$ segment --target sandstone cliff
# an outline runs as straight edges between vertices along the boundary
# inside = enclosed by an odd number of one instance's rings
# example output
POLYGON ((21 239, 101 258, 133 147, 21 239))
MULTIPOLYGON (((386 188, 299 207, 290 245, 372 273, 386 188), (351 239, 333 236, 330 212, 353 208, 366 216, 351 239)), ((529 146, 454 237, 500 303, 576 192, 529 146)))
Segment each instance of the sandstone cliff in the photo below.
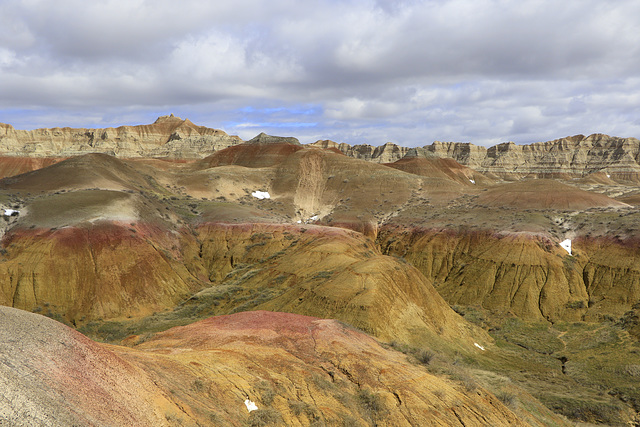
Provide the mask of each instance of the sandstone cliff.
POLYGON ((409 147, 399 146, 393 143, 389 142, 381 146, 376 147, 366 144, 356 145, 352 146, 343 142, 339 144, 333 141, 327 140, 319 140, 309 146, 321 148, 334 148, 339 150, 349 157, 360 159, 377 163, 391 163, 403 158, 410 149, 409 147))
MULTIPOLYGON (((614 180, 638 182, 640 178, 640 141, 635 138, 621 138, 598 134, 594 134, 587 137, 580 135, 525 145, 518 145, 510 141, 487 148, 469 143, 447 142, 436 141, 429 145, 422 147, 425 151, 444 158, 452 158, 463 165, 485 174, 511 179, 519 179, 524 177, 545 178, 574 178, 583 177, 596 172, 602 172, 614 180)), ((389 163, 397 161, 409 153, 409 148, 390 143, 380 146, 339 144, 328 140, 321 140, 310 145, 325 148, 334 148, 351 157, 379 163, 389 163)))
POLYGON ((229 136, 223 131, 195 125, 187 119, 183 120, 171 115, 158 118, 153 124, 100 129, 80 129, 66 128, 39 129, 30 131, 18 130, 7 124, 0 124, 0 154, 7 156, 42 157, 65 157, 88 153, 103 153, 125 158, 148 157, 193 158, 202 158, 216 151, 243 142, 236 136, 229 136))
POLYGON ((518 177, 530 176, 537 177, 582 177, 600 170, 615 179, 636 181, 640 180, 640 141, 635 138, 621 138, 598 134, 594 134, 587 137, 580 135, 526 145, 518 145, 511 142, 500 144, 489 148, 479 147, 468 144, 434 142, 431 146, 424 147, 441 157, 451 157, 463 164, 482 172, 488 172, 505 177, 513 176, 518 177))
MULTIPOLYGON (((469 143, 445 142, 438 141, 423 147, 423 152, 431 153, 439 157, 452 158, 463 165, 490 176, 514 179, 526 177, 549 178, 578 178, 600 171, 616 181, 640 182, 640 141, 635 138, 621 138, 598 134, 587 136, 580 135, 526 145, 519 145, 509 142, 487 148, 469 143)), ((203 158, 223 149, 243 142, 236 136, 231 136, 222 131, 195 125, 189 121, 171 115, 160 117, 154 124, 101 129, 81 129, 63 128, 41 129, 29 131, 17 130, 8 124, 0 124, 0 155, 9 156, 62 158, 87 153, 104 153, 125 158, 158 157, 180 159, 194 159, 203 158)), ((411 149, 390 142, 378 147, 365 144, 353 145, 326 140, 319 140, 309 146, 339 151, 350 157, 377 163, 393 163, 411 154, 411 149)), ((299 145, 299 141, 292 137, 274 137, 261 133, 249 142, 256 144, 285 143, 299 145)))

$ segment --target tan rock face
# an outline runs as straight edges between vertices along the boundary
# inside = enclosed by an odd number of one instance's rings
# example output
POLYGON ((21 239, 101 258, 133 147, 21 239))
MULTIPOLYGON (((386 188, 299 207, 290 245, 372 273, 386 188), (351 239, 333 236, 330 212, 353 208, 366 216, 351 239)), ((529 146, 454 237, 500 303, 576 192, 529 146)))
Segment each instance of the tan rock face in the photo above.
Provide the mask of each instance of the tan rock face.
POLYGON ((278 225, 241 225, 207 224, 199 229, 198 238, 203 242, 200 252, 213 281, 224 288, 233 289, 236 295, 226 301, 220 301, 218 308, 221 313, 238 310, 237 301, 248 301, 244 309, 263 309, 289 312, 342 320, 386 341, 415 342, 430 342, 437 346, 443 338, 454 339, 461 348, 473 348, 473 341, 490 342, 484 332, 468 328, 415 268, 394 258, 380 255, 367 238, 352 231, 322 227, 297 228, 278 225), (237 269, 238 265, 252 266, 249 270, 237 269))
POLYGON ((399 146, 393 143, 389 142, 381 146, 376 147, 366 144, 352 146, 343 142, 339 144, 329 140, 321 140, 309 145, 316 147, 323 148, 336 148, 342 152, 347 156, 377 163, 390 163, 399 160, 405 156, 410 149, 409 147, 399 146))
MULTIPOLYGON (((425 145, 422 149, 439 157, 454 159, 461 164, 482 173, 512 179, 519 179, 524 177, 547 178, 567 177, 571 178, 582 177, 601 171, 605 173, 615 180, 638 182, 640 178, 640 141, 635 138, 621 138, 598 134, 594 134, 587 137, 581 135, 526 145, 518 145, 512 142, 504 143, 488 148, 469 143, 447 142, 436 141, 429 145, 425 145)), ((411 149, 391 143, 380 146, 339 144, 328 140, 322 140, 310 145, 318 147, 338 149, 347 156, 379 163, 390 163, 402 159, 411 149)))
POLYGON ((216 151, 243 142, 236 136, 229 136, 223 131, 194 125, 191 121, 172 116, 159 117, 153 125, 123 126, 117 128, 95 129, 81 129, 63 128, 39 129, 30 131, 16 130, 11 125, 0 124, 0 153, 4 155, 36 157, 67 157, 91 152, 108 154, 126 158, 149 157, 188 158, 202 158, 216 151))
POLYGON ((468 143, 446 143, 436 142, 424 148, 442 157, 450 157, 465 165, 484 173, 490 173, 503 177, 522 177, 529 176, 541 178, 562 177, 582 177, 595 172, 604 171, 614 179, 638 182, 640 178, 640 141, 635 138, 621 138, 598 134, 594 134, 587 137, 581 135, 526 145, 517 145, 511 142, 501 144, 488 148, 478 147, 468 143))

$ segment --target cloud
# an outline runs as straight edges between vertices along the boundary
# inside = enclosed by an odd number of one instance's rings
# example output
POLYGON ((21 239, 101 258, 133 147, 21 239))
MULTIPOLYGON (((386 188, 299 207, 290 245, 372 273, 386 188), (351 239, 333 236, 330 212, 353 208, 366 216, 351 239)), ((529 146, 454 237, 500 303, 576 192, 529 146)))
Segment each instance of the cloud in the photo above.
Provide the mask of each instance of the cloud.
POLYGON ((640 136, 640 127, 634 113, 639 108, 640 82, 636 76, 640 63, 640 3, 632 0, 603 1, 497 0, 317 0, 229 1, 107 0, 102 2, 26 0, 5 0, 0 23, 0 119, 29 128, 66 123, 81 123, 85 113, 88 125, 140 123, 156 114, 172 112, 206 125, 245 135, 250 130, 288 132, 304 141, 316 138, 379 144, 389 141, 421 146, 435 139, 473 142, 486 145, 509 140, 525 143, 592 131, 630 136, 640 136), (300 115, 299 106, 313 106, 307 114, 300 115))

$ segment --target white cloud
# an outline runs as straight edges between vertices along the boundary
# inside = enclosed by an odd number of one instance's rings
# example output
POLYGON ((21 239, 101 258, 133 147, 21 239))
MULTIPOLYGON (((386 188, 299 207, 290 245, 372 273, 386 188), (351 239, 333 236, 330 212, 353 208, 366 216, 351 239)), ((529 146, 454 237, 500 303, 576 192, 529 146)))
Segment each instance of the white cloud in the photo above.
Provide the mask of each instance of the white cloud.
POLYGON ((548 0, 460 0, 438 1, 312 0, 306 3, 289 0, 182 1, 108 0, 103 2, 26 0, 5 0, 0 21, 0 121, 18 118, 23 127, 43 127, 45 118, 58 116, 61 122, 81 122, 82 114, 99 119, 93 123, 111 123, 124 117, 133 122, 170 111, 209 126, 235 131, 236 123, 268 123, 305 141, 316 137, 377 144, 392 141, 419 146, 437 139, 489 144, 509 140, 524 143, 589 132, 617 133, 621 136, 640 136, 638 117, 640 81, 636 76, 640 63, 640 3, 633 0, 601 1, 592 0, 556 2, 548 0), (317 105, 311 114, 296 112, 297 105, 317 105), (268 113, 245 110, 246 105, 272 109, 268 113), (295 122, 317 123, 316 127, 295 126, 295 122))

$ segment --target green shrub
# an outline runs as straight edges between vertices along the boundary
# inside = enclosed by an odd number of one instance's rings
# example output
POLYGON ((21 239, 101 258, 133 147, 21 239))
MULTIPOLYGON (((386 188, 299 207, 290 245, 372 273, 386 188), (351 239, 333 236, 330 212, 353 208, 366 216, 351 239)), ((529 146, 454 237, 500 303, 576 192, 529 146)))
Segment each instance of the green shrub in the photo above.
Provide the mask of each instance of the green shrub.
POLYGON ((364 409, 367 414, 375 418, 380 414, 384 412, 385 408, 381 398, 378 393, 374 393, 370 391, 365 389, 361 389, 357 395, 357 400, 362 408, 364 409))
POLYGON ((515 394, 509 391, 505 390, 500 390, 495 394, 498 399, 504 404, 511 409, 514 410, 517 408, 518 404, 517 398, 515 394))
POLYGON ((255 410, 250 412, 248 421, 248 425, 252 427, 260 427, 270 425, 281 425, 283 420, 279 412, 272 408, 266 408, 255 410))
POLYGON ((276 393, 271 384, 267 381, 260 381, 255 387, 260 394, 260 398, 263 404, 269 406, 273 403, 276 393))
POLYGON ((415 355, 416 359, 422 364, 427 365, 431 362, 435 355, 436 354, 432 351, 427 349, 424 349, 417 351, 415 355))
POLYGON ((317 412, 315 408, 311 405, 305 402, 294 400, 289 400, 288 403, 293 413, 297 416, 304 415, 308 418, 313 419, 317 419, 317 412))

